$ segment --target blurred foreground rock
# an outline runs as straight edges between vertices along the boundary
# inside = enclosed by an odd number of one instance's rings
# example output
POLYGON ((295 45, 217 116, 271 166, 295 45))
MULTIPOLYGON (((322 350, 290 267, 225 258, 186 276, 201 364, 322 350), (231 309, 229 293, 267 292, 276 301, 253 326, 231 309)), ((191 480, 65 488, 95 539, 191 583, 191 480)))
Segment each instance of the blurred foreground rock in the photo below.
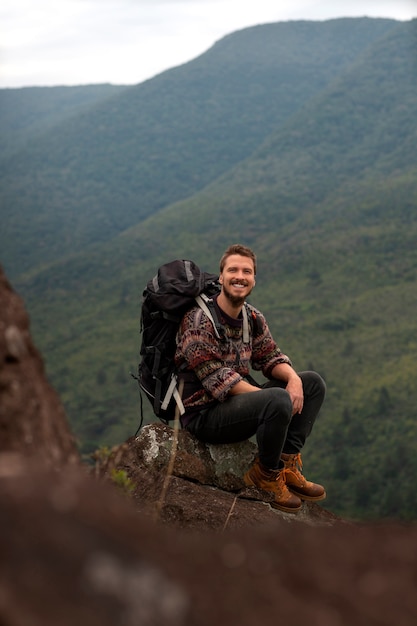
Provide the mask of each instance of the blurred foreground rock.
POLYGON ((243 626, 274 626, 278 624, 320 626, 414 626, 417 622, 417 599, 415 588, 417 576, 417 527, 394 525, 349 525, 315 526, 287 523, 277 518, 275 525, 260 524, 249 529, 219 532, 197 532, 177 530, 137 512, 128 498, 118 493, 115 488, 73 469, 65 473, 45 472, 22 466, 16 474, 0 480, 0 623, 4 626, 206 626, 225 623, 243 626))
POLYGON ((21 298, 13 291, 0 266, 0 452, 6 451, 20 453, 26 457, 33 456, 51 466, 56 468, 64 464, 80 462, 73 435, 68 425, 64 411, 59 398, 46 379, 42 358, 32 342, 29 329, 29 320, 21 298))

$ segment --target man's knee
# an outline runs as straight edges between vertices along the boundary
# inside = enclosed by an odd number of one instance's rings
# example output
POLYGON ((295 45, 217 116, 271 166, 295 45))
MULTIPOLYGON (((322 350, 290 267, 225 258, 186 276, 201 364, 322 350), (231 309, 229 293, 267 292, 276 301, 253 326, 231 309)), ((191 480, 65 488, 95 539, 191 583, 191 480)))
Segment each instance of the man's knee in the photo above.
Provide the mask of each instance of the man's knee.
POLYGON ((283 419, 287 418, 288 422, 291 420, 292 412, 292 403, 290 395, 285 389, 278 387, 271 387, 255 393, 263 394, 262 395, 268 415, 272 417, 278 416, 283 419))
POLYGON ((323 378, 317 372, 313 371, 306 371, 298 373, 302 381, 304 391, 307 392, 314 391, 323 395, 324 396, 326 392, 326 384, 323 378))

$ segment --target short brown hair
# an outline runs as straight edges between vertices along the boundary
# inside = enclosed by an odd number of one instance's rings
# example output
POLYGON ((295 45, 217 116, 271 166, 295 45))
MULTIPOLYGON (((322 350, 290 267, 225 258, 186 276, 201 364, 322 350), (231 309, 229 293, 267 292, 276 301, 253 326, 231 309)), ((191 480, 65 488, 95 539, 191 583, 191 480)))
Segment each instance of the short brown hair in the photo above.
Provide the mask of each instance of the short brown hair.
POLYGON ((247 257, 253 260, 254 268, 254 272, 256 276, 257 265, 255 253, 248 247, 241 244, 233 244, 226 249, 220 260, 220 274, 223 271, 227 258, 232 255, 238 255, 247 257))

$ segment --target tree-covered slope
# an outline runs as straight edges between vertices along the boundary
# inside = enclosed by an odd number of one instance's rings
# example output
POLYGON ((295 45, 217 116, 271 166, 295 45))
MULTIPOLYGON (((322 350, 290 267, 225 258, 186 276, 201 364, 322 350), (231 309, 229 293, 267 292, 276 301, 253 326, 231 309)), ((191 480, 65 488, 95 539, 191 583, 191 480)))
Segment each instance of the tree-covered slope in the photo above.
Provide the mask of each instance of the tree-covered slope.
POLYGON ((2 167, 0 200, 3 224, 0 242, 3 262, 12 277, 81 250, 91 243, 105 241, 171 203, 189 196, 201 189, 251 153, 266 137, 315 96, 377 39, 398 25, 394 20, 373 20, 364 18, 335 20, 324 22, 289 22, 249 28, 224 38, 205 54, 187 64, 164 73, 66 120, 10 157, 2 167))
POLYGON ((10 155, 24 148, 30 138, 36 137, 50 128, 60 124, 67 117, 76 115, 82 110, 121 91, 126 87, 107 84, 71 87, 64 86, 58 87, 31 87, 11 89, 0 89, 0 158, 10 158, 10 155))

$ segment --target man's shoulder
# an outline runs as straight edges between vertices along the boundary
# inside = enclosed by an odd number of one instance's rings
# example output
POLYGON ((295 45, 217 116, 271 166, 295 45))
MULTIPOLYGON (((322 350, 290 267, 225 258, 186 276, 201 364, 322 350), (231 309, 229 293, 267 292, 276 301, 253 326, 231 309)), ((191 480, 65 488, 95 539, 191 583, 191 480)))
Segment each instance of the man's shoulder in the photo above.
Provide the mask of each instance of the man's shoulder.
POLYGON ((264 314, 257 308, 252 304, 248 302, 245 302, 245 305, 248 312, 254 317, 259 317, 259 318, 264 320, 265 318, 264 314))
POLYGON ((183 317, 181 324, 182 331, 191 330, 199 331, 205 333, 213 334, 219 339, 222 334, 222 330, 225 324, 217 307, 213 300, 209 300, 205 299, 201 305, 197 303, 187 310, 187 311, 183 317))
POLYGON ((197 303, 188 309, 184 315, 182 320, 182 324, 188 326, 198 327, 206 321, 210 324, 210 320, 200 306, 197 303))
POLYGON ((252 333, 254 337, 258 337, 264 334, 266 326, 266 321, 265 317, 261 311, 249 303, 245 302, 245 304, 250 322, 250 325, 252 329, 252 333))

